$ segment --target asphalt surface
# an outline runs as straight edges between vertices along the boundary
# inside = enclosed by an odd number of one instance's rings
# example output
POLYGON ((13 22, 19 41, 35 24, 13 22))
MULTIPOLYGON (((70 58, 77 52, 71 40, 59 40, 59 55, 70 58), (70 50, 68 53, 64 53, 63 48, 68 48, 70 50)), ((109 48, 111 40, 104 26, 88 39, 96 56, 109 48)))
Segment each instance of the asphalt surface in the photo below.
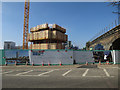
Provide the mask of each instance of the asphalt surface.
POLYGON ((117 66, 111 65, 107 66, 103 65, 104 66, 88 65, 89 66, 84 65, 80 66, 79 65, 77 66, 40 66, 33 66, 35 67, 29 66, 8 66, 2 67, 2 72, 0 72, 0 75, 2 75, 2 88, 118 88, 119 85, 118 80, 118 71, 120 68, 117 66))

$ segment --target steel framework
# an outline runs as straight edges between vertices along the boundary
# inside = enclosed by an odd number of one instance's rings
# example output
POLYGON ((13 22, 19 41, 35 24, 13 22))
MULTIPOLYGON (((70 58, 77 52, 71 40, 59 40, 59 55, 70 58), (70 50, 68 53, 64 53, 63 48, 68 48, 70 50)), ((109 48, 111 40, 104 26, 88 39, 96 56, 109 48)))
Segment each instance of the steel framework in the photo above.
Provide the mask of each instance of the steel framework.
POLYGON ((29 9, 30 1, 29 0, 25 0, 24 14, 24 22, 23 35, 23 49, 28 49, 28 42, 27 37, 28 33, 29 21, 29 9))

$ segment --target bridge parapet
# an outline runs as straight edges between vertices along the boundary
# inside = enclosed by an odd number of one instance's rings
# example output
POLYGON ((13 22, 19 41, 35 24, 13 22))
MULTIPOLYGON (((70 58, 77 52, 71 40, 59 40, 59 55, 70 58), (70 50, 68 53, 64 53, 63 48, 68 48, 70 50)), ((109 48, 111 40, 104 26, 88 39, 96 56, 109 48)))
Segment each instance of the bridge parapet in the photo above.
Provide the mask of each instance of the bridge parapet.
MULTIPOLYGON (((94 40, 90 42, 89 41, 89 45, 88 47, 86 43, 86 47, 90 48, 90 47, 94 48, 97 44, 100 44, 104 46, 105 50, 109 50, 108 49, 111 45, 116 39, 120 38, 120 25, 119 25, 115 27, 110 30, 97 38, 94 40)), ((89 50, 89 49, 88 48, 88 50, 89 50)))
POLYGON ((101 39, 106 38, 106 37, 114 34, 118 32, 120 32, 120 25, 119 25, 115 27, 110 30, 97 38, 95 40, 91 41, 91 44, 93 44, 100 40, 101 39))

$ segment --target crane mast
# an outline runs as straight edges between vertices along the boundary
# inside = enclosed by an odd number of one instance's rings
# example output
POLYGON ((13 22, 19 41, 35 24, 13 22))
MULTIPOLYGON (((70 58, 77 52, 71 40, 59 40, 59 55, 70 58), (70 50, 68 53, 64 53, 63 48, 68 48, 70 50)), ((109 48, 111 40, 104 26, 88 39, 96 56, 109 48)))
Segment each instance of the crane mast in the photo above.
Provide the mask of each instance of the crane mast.
POLYGON ((29 21, 29 9, 30 1, 29 0, 25 0, 24 14, 24 22, 23 35, 23 49, 28 49, 28 42, 27 37, 28 33, 29 21))

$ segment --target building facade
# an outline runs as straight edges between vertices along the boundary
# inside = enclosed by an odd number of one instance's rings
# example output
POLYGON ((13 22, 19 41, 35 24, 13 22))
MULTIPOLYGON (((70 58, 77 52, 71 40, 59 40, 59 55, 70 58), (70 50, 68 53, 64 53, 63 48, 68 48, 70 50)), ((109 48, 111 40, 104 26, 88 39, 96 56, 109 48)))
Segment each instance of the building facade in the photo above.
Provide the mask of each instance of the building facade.
POLYGON ((5 41, 4 44, 4 49, 15 49, 15 42, 9 41, 5 41))

